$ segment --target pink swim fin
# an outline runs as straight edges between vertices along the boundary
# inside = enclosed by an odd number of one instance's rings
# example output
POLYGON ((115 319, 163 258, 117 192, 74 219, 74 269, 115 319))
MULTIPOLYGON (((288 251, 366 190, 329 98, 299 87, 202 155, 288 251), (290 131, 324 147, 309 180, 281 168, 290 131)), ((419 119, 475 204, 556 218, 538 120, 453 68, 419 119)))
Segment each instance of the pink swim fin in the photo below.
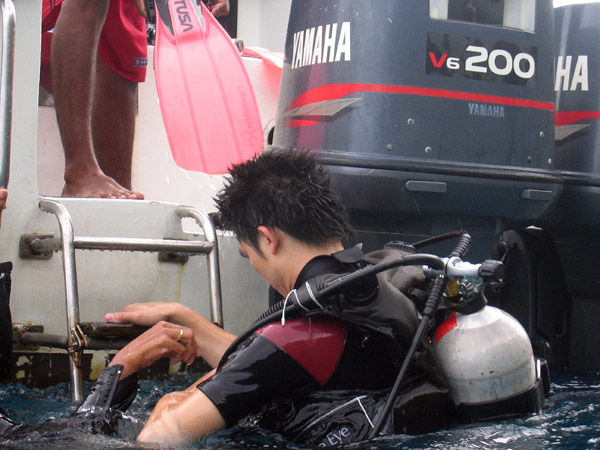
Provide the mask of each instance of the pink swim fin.
POLYGON ((155 52, 155 66, 157 90, 164 124, 174 160, 183 169, 213 174, 226 173, 232 164, 244 162, 262 151, 264 141, 258 108, 251 84, 238 51, 227 33, 200 0, 155 0, 157 21, 155 52))

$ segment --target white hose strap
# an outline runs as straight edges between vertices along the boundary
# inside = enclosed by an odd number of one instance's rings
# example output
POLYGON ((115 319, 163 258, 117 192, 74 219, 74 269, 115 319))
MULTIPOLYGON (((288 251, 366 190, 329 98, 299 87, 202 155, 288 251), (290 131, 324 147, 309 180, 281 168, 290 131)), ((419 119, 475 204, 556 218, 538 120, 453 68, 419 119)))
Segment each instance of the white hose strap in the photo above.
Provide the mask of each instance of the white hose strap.
MULTIPOLYGON (((296 293, 296 291, 294 288, 293 290, 289 292, 284 301, 283 307, 282 310, 281 322, 282 326, 285 326, 285 321, 286 323, 285 317, 285 313, 288 300, 293 293, 296 293)), ((297 298, 297 293, 296 296, 297 298)))
POLYGON ((315 303, 319 306, 322 311, 324 309, 322 305, 319 303, 314 294, 308 282, 305 283, 307 290, 307 291, 310 297, 313 301, 315 303))

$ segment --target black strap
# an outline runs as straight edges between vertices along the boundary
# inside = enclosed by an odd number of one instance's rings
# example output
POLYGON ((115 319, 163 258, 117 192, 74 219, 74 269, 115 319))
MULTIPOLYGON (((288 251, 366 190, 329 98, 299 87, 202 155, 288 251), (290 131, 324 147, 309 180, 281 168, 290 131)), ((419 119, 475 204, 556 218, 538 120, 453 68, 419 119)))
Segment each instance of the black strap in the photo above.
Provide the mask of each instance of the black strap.
POLYGON ((10 307, 11 277, 11 271, 13 266, 11 262, 0 263, 0 380, 4 380, 9 375, 12 365, 12 324, 10 307))

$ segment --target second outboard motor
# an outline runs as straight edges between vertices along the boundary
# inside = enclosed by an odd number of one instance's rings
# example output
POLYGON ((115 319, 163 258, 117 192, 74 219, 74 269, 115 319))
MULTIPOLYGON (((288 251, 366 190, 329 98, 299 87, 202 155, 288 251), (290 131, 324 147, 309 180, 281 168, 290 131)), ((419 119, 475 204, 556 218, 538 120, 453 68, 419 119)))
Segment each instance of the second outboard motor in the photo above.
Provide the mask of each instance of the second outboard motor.
POLYGON ((555 166, 564 179, 564 189, 557 205, 545 220, 550 223, 559 223, 554 234, 562 232, 567 235, 584 232, 596 235, 600 221, 600 100, 600 53, 598 49, 598 43, 600 39, 600 3, 592 2, 563 6, 555 9, 555 31, 556 71, 555 84, 556 94, 555 133, 555 166))
MULTIPOLYGON (((597 152, 600 147, 600 60, 597 47, 600 36, 600 3, 591 3, 564 6, 555 9, 555 23, 556 73, 555 81, 556 99, 555 123, 556 127, 556 169, 564 171, 567 184, 576 182, 570 177, 584 177, 579 184, 597 185, 600 177, 600 161, 597 156, 597 152)), ((595 206, 593 215, 586 221, 597 223, 600 216, 600 207, 595 206)), ((599 204, 589 188, 590 206, 599 204)), ((590 216, 591 212, 587 210, 584 215, 590 216)))
MULTIPOLYGON (((569 320, 551 320, 557 302, 551 302, 549 307, 547 295, 540 295, 539 313, 533 320, 540 322, 542 317, 546 315, 543 326, 553 333, 546 333, 546 338, 567 340, 568 351, 559 351, 562 364, 574 369, 597 369, 600 365, 600 347, 589 336, 597 331, 597 318, 600 311, 600 287, 597 281, 600 277, 600 265, 596 263, 600 250, 598 235, 600 231, 600 47, 600 2, 590 1, 562 6, 555 9, 556 97, 555 168, 564 180, 563 190, 554 207, 536 225, 551 235, 564 276, 567 294, 562 296, 561 308, 569 308, 569 320), (561 324, 567 323, 566 330, 561 324)), ((555 278, 538 278, 535 294, 554 285, 555 278)))

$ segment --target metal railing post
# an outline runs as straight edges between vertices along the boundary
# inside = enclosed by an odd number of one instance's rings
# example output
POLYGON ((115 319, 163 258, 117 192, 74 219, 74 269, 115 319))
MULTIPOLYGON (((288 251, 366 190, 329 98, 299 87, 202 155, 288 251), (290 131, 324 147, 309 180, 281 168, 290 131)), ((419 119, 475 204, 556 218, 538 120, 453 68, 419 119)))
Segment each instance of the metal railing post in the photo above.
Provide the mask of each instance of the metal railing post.
POLYGON ((39 205, 40 209, 45 212, 52 213, 56 215, 59 225, 62 241, 62 247, 67 315, 67 338, 70 360, 70 378, 72 390, 72 401, 79 404, 83 399, 83 390, 81 372, 81 364, 82 352, 79 328, 80 319, 77 282, 75 256, 75 249, 73 244, 74 236, 71 218, 65 206, 55 201, 46 199, 41 199, 39 205))
POLYGON ((178 207, 176 212, 180 218, 193 218, 196 222, 203 230, 205 236, 205 240, 211 243, 213 247, 212 251, 207 254, 211 316, 211 321, 219 326, 223 327, 223 319, 220 272, 218 245, 216 231, 212 222, 208 214, 201 210, 190 207, 178 207))
POLYGON ((0 7, 2 15, 2 41, 0 67, 1 74, 0 89, 0 133, 1 145, 0 166, 0 186, 7 187, 9 180, 10 153, 11 149, 12 117, 14 66, 15 32, 16 17, 14 4, 12 0, 0 0, 0 7))

